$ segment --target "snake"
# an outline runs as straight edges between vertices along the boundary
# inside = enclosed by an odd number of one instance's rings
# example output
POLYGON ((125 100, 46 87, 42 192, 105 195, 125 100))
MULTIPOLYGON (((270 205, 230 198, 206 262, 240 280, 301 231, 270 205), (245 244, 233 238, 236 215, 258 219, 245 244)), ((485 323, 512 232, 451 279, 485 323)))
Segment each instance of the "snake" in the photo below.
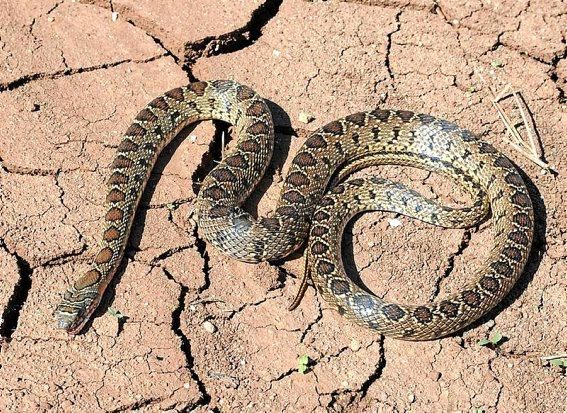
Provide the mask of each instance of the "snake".
POLYGON ((287 172, 275 210, 263 217, 253 217, 241 207, 263 176, 272 158, 275 135, 271 113, 266 101, 251 88, 231 80, 196 81, 173 89, 154 99, 140 111, 123 136, 110 167, 103 233, 99 249, 87 271, 72 283, 54 312, 57 327, 71 334, 79 334, 91 319, 122 260, 140 199, 159 154, 183 128, 196 122, 215 119, 231 123, 235 140, 218 163, 206 176, 194 201, 194 208, 199 236, 224 254, 237 260, 253 263, 282 260, 306 243, 306 271, 302 291, 308 276, 329 305, 350 320, 390 337, 408 340, 432 340, 457 332, 482 316, 503 300, 522 273, 529 254, 533 237, 533 208, 525 182, 512 162, 487 142, 453 123, 428 115, 402 110, 377 109, 353 114, 331 122, 313 132, 296 153, 287 172), (455 294, 420 305, 394 303, 380 298, 355 283, 346 273, 342 262, 341 241, 345 226, 354 216, 370 210, 395 212, 442 227, 466 228, 490 216, 494 238, 489 256, 466 285, 455 294), (366 166, 384 164, 417 167, 445 176, 473 197, 472 205, 459 208, 444 206, 399 183, 374 176, 359 178, 348 177, 366 166))

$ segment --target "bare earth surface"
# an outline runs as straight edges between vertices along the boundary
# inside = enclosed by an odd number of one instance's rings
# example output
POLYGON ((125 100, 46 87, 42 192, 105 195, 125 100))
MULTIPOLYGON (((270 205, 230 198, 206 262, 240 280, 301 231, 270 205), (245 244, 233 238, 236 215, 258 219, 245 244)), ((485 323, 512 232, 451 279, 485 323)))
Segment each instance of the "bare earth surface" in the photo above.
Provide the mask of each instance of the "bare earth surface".
MULTIPOLYGON (((564 412, 567 402, 565 370, 542 363, 540 357, 566 351, 567 168, 566 37, 567 3, 559 1, 490 1, 362 0, 358 2, 277 0, 91 1, 5 1, 0 9, 0 311, 0 412, 236 411, 323 411, 374 412, 413 411, 564 412), (504 304, 463 332, 443 340, 415 343, 386 339, 352 324, 330 309, 310 288, 298 311, 287 311, 304 269, 300 252, 282 263, 251 265, 228 260, 196 237, 195 224, 188 218, 199 182, 219 157, 221 125, 203 124, 165 150, 151 181, 128 248, 125 270, 87 334, 73 337, 55 329, 51 313, 65 287, 85 270, 100 238, 108 166, 122 135, 137 112, 153 97, 193 79, 232 78, 250 86, 271 101, 279 138, 272 168, 248 207, 262 215, 272 210, 290 159, 312 130, 343 115, 380 106, 412 110, 446 118, 481 135, 513 159, 526 174, 536 210, 537 228, 533 254, 524 275, 504 304), (558 171, 557 177, 546 173, 504 143, 505 131, 475 70, 497 89, 507 82, 522 90, 535 119, 546 158, 558 171), (480 347, 476 342, 498 331, 508 338, 496 348, 480 347), (297 371, 300 355, 309 355, 311 368, 305 375, 297 371), (301 111, 315 116, 309 125, 298 120, 301 111), (122 320, 106 311, 109 306, 127 317, 122 320)), ((473 230, 443 230, 389 214, 365 214, 348 228, 344 244, 345 264, 377 295, 406 302, 421 303, 459 289, 487 255, 492 241, 490 221, 473 230)), ((380 167, 379 173, 410 184, 428 196, 452 203, 468 201, 446 181, 423 171, 380 167)))

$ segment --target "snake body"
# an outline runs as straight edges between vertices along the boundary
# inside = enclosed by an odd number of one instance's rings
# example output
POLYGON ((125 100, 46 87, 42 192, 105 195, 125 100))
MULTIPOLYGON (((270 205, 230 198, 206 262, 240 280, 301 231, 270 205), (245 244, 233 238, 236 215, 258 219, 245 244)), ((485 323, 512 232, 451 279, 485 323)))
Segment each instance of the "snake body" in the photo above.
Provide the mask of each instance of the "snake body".
POLYGON ((88 271, 69 288, 55 312, 58 326, 73 334, 80 332, 97 307, 123 256, 139 200, 159 153, 187 124, 203 120, 219 119, 232 124, 239 139, 204 180, 195 203, 199 232, 206 241, 235 259, 253 263, 281 259, 302 245, 309 236, 307 256, 308 270, 322 296, 349 319, 389 336, 412 340, 434 339, 457 331, 478 318, 500 302, 521 274, 529 253, 533 231, 532 205, 523 180, 509 160, 490 145, 452 123, 429 116, 405 111, 381 110, 357 113, 327 124, 313 133, 294 157, 275 210, 271 216, 256 219, 240 208, 263 175, 271 159, 274 140, 273 124, 270 112, 264 100, 250 88, 232 81, 218 80, 207 82, 197 82, 170 91, 150 102, 137 116, 118 147, 108 182, 107 209, 101 248, 88 271), (371 209, 399 212, 433 224, 449 227, 471 226, 485 215, 490 206, 496 238, 490 256, 471 284, 455 295, 427 305, 409 306, 389 303, 362 290, 347 277, 342 266, 340 242, 344 226, 353 215, 371 209), (471 207, 456 209, 444 207, 399 184, 378 178, 353 179, 340 183, 346 174, 370 164, 390 164, 416 166, 446 175, 472 194, 476 201, 471 207))

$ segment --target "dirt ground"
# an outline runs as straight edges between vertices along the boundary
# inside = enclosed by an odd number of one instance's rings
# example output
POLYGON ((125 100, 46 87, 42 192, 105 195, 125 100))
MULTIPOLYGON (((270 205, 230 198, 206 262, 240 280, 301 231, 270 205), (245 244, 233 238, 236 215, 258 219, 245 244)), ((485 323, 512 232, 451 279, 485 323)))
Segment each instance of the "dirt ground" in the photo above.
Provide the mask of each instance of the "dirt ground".
MULTIPOLYGON (((567 164, 566 40, 567 2, 540 0, 486 0, 480 1, 370 0, 355 2, 285 0, 170 0, 6 1, 0 7, 0 206, 0 412, 236 411, 273 412, 343 411, 348 412, 564 412, 567 405, 565 369, 542 362, 541 357, 566 352, 567 164), (136 223, 122 276, 88 332, 75 338, 55 329, 51 313, 65 287, 86 269, 100 239, 107 168, 123 133, 141 107, 156 96, 191 80, 230 78, 251 86, 271 102, 279 138, 273 165, 248 209, 264 215, 273 209, 290 158, 312 130, 338 117, 377 106, 412 110, 449 119, 483 136, 511 158, 525 173, 536 210, 536 240, 527 271, 504 303, 465 331, 442 340, 416 343, 386 339, 350 323, 328 307, 310 288, 298 311, 287 311, 304 269, 300 252, 280 263, 248 265, 225 258, 197 237, 194 223, 188 218, 199 182, 220 155, 219 135, 224 125, 202 124, 167 148, 154 172, 136 223), (545 158, 559 173, 555 176, 544 172, 505 143, 506 132, 491 104, 488 91, 476 72, 498 89, 508 82, 522 90, 539 132, 545 158), (507 338, 495 348, 481 347, 476 342, 500 331, 507 338), (311 368, 304 374, 298 372, 298 357, 309 355, 311 368), (301 111, 316 118, 309 125, 299 121, 301 111), (126 317, 121 319, 107 312, 109 305, 126 317)), ((349 226, 344 244, 345 262, 375 294, 403 302, 424 302, 459 289, 487 255, 492 241, 490 221, 472 230, 443 230, 390 214, 374 213, 362 216, 349 226)), ((380 167, 379 173, 412 185, 428 196, 457 204, 468 200, 443 179, 423 171, 380 167)))

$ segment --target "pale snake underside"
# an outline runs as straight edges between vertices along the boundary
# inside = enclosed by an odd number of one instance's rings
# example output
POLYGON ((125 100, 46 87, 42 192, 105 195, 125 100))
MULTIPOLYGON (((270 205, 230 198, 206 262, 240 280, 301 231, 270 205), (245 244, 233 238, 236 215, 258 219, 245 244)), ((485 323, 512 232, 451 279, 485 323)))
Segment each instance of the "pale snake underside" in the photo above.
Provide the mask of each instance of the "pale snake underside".
POLYGON ((218 119, 232 124, 238 140, 203 181, 195 203, 199 233, 206 241, 234 259, 255 263, 281 259, 297 249, 307 240, 307 270, 322 297, 347 318, 389 336, 410 340, 435 339, 459 330, 480 317, 502 300, 520 276, 528 257, 533 235, 533 209, 525 184, 512 163, 490 145, 452 123, 426 115, 403 111, 378 109, 354 114, 330 123, 314 132, 305 142, 292 161, 275 211, 268 217, 254 218, 241 207, 263 175, 271 159, 274 143, 273 121, 265 101, 250 88, 227 79, 207 82, 197 82, 170 91, 150 102, 137 116, 118 147, 108 180, 107 207, 102 245, 89 270, 70 287, 55 312, 58 326, 73 334, 80 332, 91 317, 121 263, 139 201, 155 162, 163 148, 187 125, 201 120, 218 119), (469 227, 482 219, 490 208, 494 239, 489 257, 470 283, 457 293, 434 302, 420 305, 405 305, 388 302, 369 293, 351 281, 343 269, 340 242, 345 225, 352 216, 367 210, 392 211, 444 227, 469 227), (397 183, 375 177, 340 181, 351 172, 366 165, 391 164, 419 167, 445 175, 469 192, 475 201, 471 207, 459 208, 444 207, 397 183))

